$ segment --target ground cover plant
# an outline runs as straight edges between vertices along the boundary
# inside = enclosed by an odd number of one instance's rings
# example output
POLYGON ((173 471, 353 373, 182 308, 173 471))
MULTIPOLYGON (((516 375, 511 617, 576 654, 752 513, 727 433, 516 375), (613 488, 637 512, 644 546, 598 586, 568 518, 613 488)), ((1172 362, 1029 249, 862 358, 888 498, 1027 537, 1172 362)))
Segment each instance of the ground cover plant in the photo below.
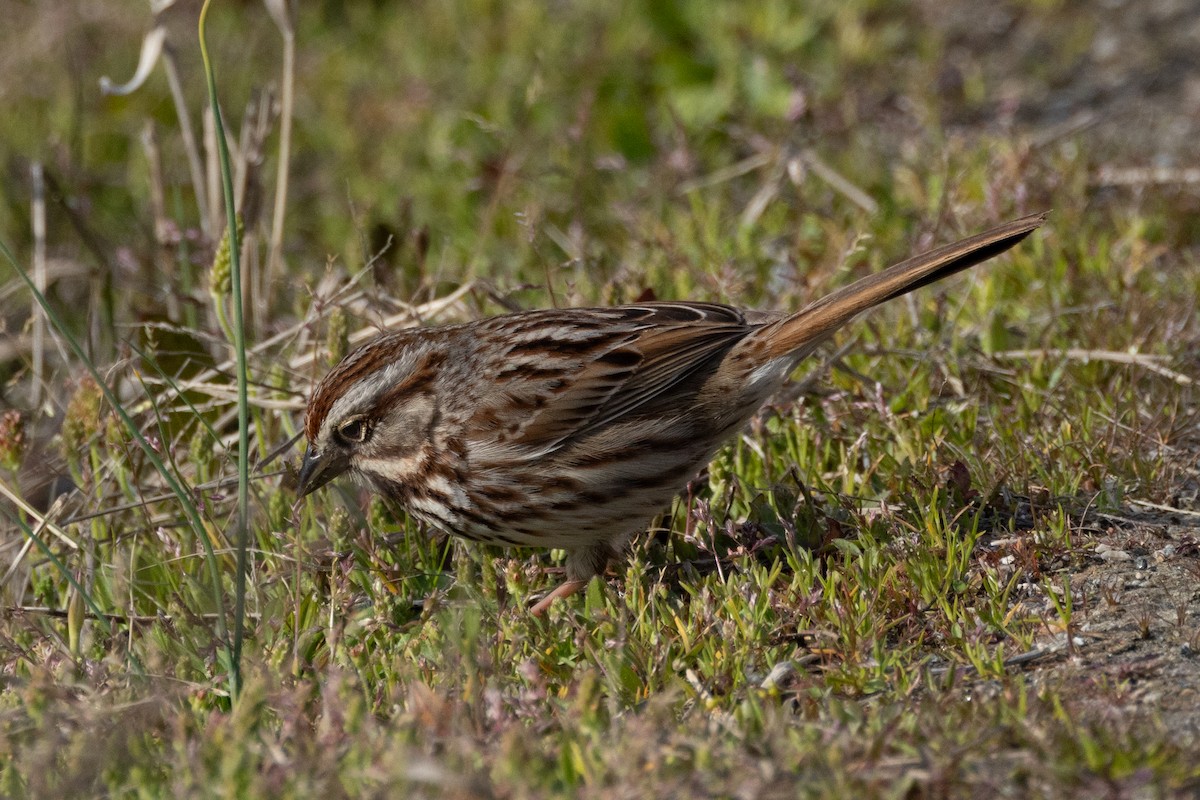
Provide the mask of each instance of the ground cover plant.
POLYGON ((15 256, 4 272, 0 667, 0 796, 905 796, 1186 797, 1200 790, 1200 505, 1197 501, 1197 264, 1194 10, 1163 0, 1108 19, 1085 3, 696 2, 340 4, 220 3, 209 9, 208 40, 232 155, 246 343, 239 347, 220 176, 196 32, 199 4, 0 3, 0 153, 0 238, 15 256), (683 493, 610 576, 536 620, 525 606, 556 582, 561 555, 471 547, 427 530, 348 483, 295 503, 296 436, 307 391, 348 348, 385 326, 462 320, 519 308, 688 297, 784 311, 918 250, 1045 208, 1051 222, 1009 256, 884 308, 847 329, 683 493), (237 353, 247 356, 249 476, 245 611, 237 612, 237 353), (127 86, 145 41, 146 82, 127 86))

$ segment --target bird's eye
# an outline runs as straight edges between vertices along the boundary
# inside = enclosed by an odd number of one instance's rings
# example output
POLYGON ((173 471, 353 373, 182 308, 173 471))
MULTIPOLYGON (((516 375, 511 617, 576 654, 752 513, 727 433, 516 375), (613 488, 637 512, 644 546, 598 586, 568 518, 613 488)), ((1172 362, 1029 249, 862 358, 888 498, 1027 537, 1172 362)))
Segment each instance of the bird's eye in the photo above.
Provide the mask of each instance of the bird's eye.
POLYGON ((338 436, 345 441, 361 443, 367 439, 370 431, 369 427, 365 420, 361 418, 352 418, 340 424, 337 429, 338 436))

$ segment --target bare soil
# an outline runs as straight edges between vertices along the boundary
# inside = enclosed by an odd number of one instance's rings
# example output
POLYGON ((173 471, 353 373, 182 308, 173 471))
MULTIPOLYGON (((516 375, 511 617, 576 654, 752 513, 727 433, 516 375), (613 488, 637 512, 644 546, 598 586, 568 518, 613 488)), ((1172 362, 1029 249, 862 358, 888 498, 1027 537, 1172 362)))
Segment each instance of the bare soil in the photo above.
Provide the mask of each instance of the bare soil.
POLYGON ((1200 517, 1156 511, 1124 519, 1109 518, 1114 523, 1106 532, 1083 542, 1078 564, 1069 569, 1074 612, 1069 632, 1048 635, 1041 646, 1051 656, 1029 664, 1036 682, 1054 683, 1074 700, 1075 711, 1116 722, 1160 724, 1192 743, 1200 742, 1200 527, 1200 517))
MULTIPOLYGON (((939 80, 947 121, 965 128, 1006 124, 1044 144, 1077 147, 1095 165, 1090 183, 1096 202, 1135 203, 1152 192, 1169 193, 1181 217, 1172 226, 1192 227, 1185 221, 1200 205, 1200 4, 1190 0, 1075 0, 1051 9, 981 0, 951 3, 927 2, 922 9, 927 23, 943 30, 947 43, 939 80), (973 73, 1001 90, 981 104, 964 100, 960 88, 973 73)), ((1183 447, 1179 473, 1186 476, 1159 508, 1132 503, 1118 516, 1100 516, 1098 525, 1077 542, 1077 557, 1067 568, 1075 611, 1069 631, 1050 632, 1026 667, 1037 682, 1069 687, 1077 712, 1123 724, 1158 723, 1190 743, 1200 742, 1200 512, 1196 479, 1200 447, 1183 447)), ((1195 257, 1178 251, 1177 258, 1195 257)))

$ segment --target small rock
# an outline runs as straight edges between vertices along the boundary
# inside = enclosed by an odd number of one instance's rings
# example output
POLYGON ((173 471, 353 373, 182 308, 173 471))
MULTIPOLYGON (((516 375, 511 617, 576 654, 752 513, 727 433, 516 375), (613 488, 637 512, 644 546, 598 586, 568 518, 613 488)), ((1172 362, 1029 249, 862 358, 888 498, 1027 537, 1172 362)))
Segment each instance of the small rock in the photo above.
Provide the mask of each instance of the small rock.
POLYGON ((1132 556, 1128 553, 1122 550, 1111 548, 1101 551, 1097 548, 1101 559, 1107 562, 1119 562, 1132 560, 1132 556))
POLYGON ((779 688, 781 684, 785 683, 796 671, 795 664, 789 660, 785 660, 774 665, 767 677, 762 680, 760 687, 765 690, 771 690, 779 688))

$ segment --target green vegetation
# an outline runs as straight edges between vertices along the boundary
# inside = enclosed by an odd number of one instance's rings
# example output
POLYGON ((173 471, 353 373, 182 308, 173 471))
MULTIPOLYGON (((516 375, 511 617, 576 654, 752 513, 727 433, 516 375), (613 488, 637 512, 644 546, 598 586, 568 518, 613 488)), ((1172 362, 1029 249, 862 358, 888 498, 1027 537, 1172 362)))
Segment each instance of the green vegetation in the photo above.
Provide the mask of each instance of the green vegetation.
POLYGON ((1022 30, 1066 30, 1051 57, 978 58, 938 10, 878 2, 494 2, 302 4, 295 19, 295 94, 281 260, 270 255, 278 166, 284 23, 257 4, 216 2, 207 34, 230 140, 243 232, 252 481, 241 695, 230 696, 237 556, 237 384, 229 273, 212 267, 226 225, 200 115, 206 98, 191 3, 162 12, 170 56, 130 95, 101 95, 99 77, 127 80, 153 18, 137 3, 0 3, 0 101, 9 179, 0 183, 0 236, 61 318, 65 336, 48 325, 16 271, 3 266, 5 411, 0 421, 0 483, 33 506, 2 500, 7 526, 0 538, 0 796, 480 796, 1175 797, 1200 790, 1199 540, 1195 524, 1197 429, 1196 200, 1175 189, 1098 187, 1094 176, 1120 148, 1087 146, 1086 130, 1038 124, 1049 86, 1093 45, 1091 16, 1052 2, 1018 2, 1009 13, 1022 30), (786 310, 917 250, 1044 208, 1052 221, 1009 256, 887 307, 852 326, 724 452, 608 579, 535 620, 524 606, 555 583, 558 555, 472 547, 425 530, 346 483, 295 503, 284 443, 297 433, 307 390, 348 347, 387 320, 442 322, 522 307, 623 302, 648 294, 786 310), (177 70, 205 186, 197 192, 167 66, 177 70), (67 475, 79 489, 50 506, 44 484, 67 475))

